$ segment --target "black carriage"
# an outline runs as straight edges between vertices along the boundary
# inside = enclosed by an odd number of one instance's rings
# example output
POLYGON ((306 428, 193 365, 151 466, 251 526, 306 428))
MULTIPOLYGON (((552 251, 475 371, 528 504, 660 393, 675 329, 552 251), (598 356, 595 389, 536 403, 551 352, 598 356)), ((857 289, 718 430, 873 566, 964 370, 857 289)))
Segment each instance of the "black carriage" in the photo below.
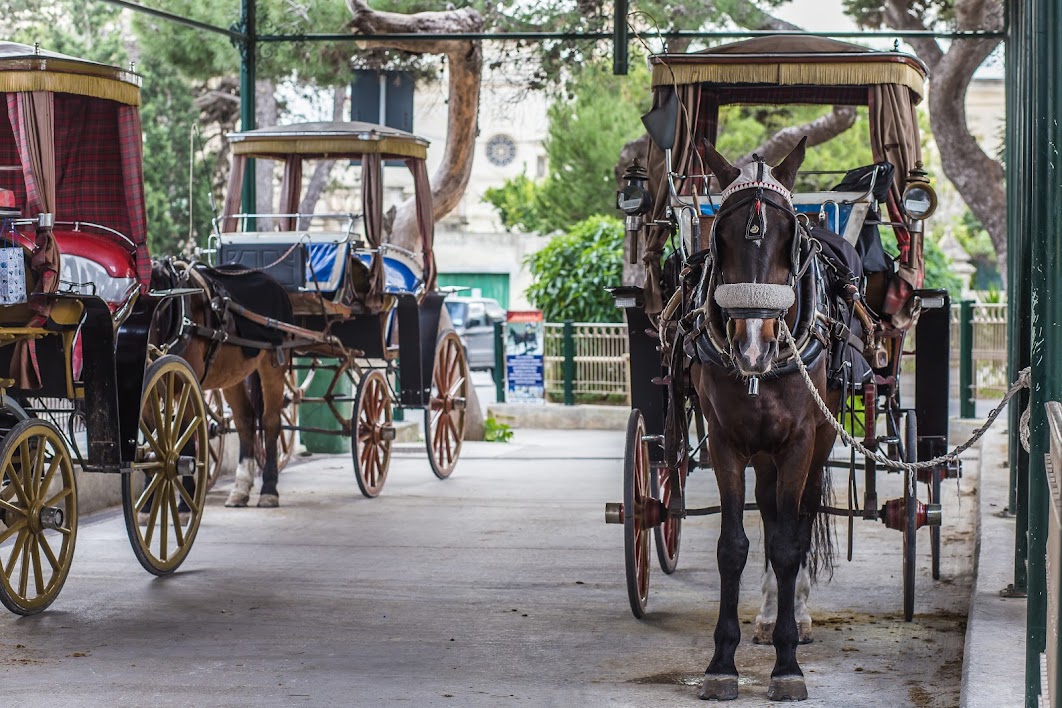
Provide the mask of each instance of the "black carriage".
MULTIPOLYGON (((207 251, 218 265, 236 265, 271 275, 285 287, 292 305, 294 324, 261 323, 286 332, 286 340, 279 348, 287 356, 301 357, 290 368, 280 463, 287 461, 296 430, 350 436, 357 483, 364 496, 376 497, 384 486, 395 438, 395 410, 423 410, 425 439, 431 470, 441 479, 448 477, 456 465, 464 435, 465 404, 470 382, 464 345, 452 329, 439 330, 445 292, 437 289, 433 250, 434 222, 426 164, 427 140, 389 127, 359 122, 301 123, 230 134, 233 162, 227 200, 207 251), (360 164, 360 205, 345 213, 300 214, 304 166, 315 160, 338 160, 343 164, 360 164), (414 227, 419 236, 416 248, 408 249, 384 241, 383 179, 386 165, 406 166, 414 194, 414 227), (239 207, 247 164, 268 159, 282 166, 281 214, 242 213, 239 207), (338 429, 300 426, 296 408, 303 403, 325 404, 339 423, 338 429), (314 377, 328 377, 327 393, 311 397, 307 392, 314 377), (354 395, 343 394, 337 382, 349 378, 354 395), (352 416, 345 408, 353 402, 352 416)), ((228 430, 215 397, 215 438, 228 430)), ((243 310, 238 314, 254 319, 255 314, 243 310)), ((238 304, 226 304, 236 312, 238 304)))
POLYGON ((135 553, 144 568, 157 575, 172 573, 186 559, 199 528, 206 494, 207 454, 207 414, 198 382, 186 363, 172 356, 149 360, 148 332, 160 301, 180 293, 151 291, 141 153, 140 76, 124 70, 16 44, 0 45, 0 90, 6 98, 0 120, 0 369, 6 373, 0 384, 0 600, 9 610, 22 615, 40 612, 54 601, 68 576, 78 529, 77 467, 86 472, 120 473, 126 528, 135 553))
MULTIPOLYGON (((646 287, 615 288, 616 306, 624 308, 629 326, 633 409, 627 433, 623 502, 606 506, 606 521, 624 524, 628 591, 633 613, 640 618, 645 611, 649 582, 649 531, 654 532, 660 565, 666 574, 675 570, 683 517, 718 513, 719 507, 691 509, 671 501, 682 497, 687 473, 710 466, 706 437, 681 346, 670 346, 680 316, 688 310, 691 283, 711 251, 712 225, 720 200, 697 152, 703 139, 716 143, 720 106, 806 104, 868 106, 869 142, 875 164, 824 177, 837 187, 792 193, 792 205, 807 225, 827 229, 856 248, 864 275, 851 311, 853 328, 843 327, 831 335, 853 341, 871 366, 867 378, 847 381, 841 424, 850 430, 858 423, 860 443, 897 461, 927 460, 946 453, 948 433, 950 298, 946 291, 924 289, 923 224, 935 207, 935 195, 922 168, 916 107, 923 95, 926 69, 917 58, 898 52, 881 52, 827 39, 790 36, 747 40, 690 54, 653 56, 654 110, 643 119, 653 138, 647 168, 631 167, 617 205, 626 212, 628 237, 647 267, 646 287), (879 230, 894 233, 899 255, 893 260, 882 252, 879 230), (917 351, 913 389, 900 386, 901 373, 917 351), (906 334, 914 327, 914 350, 905 351, 906 334)), ((830 465, 848 470, 848 506, 824 511, 847 518, 850 559, 853 518, 884 522, 887 527, 903 532, 903 613, 907 621, 913 617, 917 529, 930 525, 933 578, 939 577, 941 480, 959 474, 958 465, 944 463, 917 470, 904 469, 904 496, 882 502, 877 495, 877 475, 882 463, 867 457, 859 481, 855 451, 830 465), (919 501, 917 482, 927 483, 928 493, 919 501)))

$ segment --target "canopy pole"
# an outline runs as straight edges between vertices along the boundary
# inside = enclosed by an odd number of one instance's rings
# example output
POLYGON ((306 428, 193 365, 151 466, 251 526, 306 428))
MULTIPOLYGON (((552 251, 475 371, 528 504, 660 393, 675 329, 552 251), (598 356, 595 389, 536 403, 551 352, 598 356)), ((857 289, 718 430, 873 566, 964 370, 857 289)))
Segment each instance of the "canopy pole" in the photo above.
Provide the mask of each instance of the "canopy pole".
MULTIPOLYGON (((243 36, 237 41, 241 57, 240 88, 240 109, 241 131, 245 132, 256 128, 256 107, 255 96, 257 35, 256 26, 256 0, 241 0, 241 11, 240 30, 243 36)), ((248 159, 242 187, 242 211, 247 214, 254 213, 256 209, 256 194, 255 163, 254 159, 248 159)))
POLYGON ((613 56, 613 75, 627 75, 629 62, 628 33, 627 18, 629 6, 629 0, 615 0, 614 15, 613 56))

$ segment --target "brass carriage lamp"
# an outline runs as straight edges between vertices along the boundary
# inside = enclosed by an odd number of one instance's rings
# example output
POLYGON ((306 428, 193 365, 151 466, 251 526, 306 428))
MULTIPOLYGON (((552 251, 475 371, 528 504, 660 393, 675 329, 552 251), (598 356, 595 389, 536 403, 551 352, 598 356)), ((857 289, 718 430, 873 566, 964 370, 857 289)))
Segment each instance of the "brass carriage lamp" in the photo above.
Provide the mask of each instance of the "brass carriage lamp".
POLYGON ((928 174, 923 168, 923 164, 919 160, 910 171, 906 181, 906 186, 902 198, 902 203, 905 211, 911 219, 918 221, 924 220, 933 214, 937 206, 937 197, 935 191, 929 183, 928 174))

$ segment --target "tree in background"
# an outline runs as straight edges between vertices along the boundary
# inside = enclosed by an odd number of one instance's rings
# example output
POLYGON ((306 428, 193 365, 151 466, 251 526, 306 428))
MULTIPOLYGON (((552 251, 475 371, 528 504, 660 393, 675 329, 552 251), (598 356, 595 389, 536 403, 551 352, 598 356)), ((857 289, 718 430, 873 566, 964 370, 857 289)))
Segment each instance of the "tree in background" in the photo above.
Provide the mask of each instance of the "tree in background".
POLYGON ((522 175, 506 181, 501 187, 487 190, 483 198, 496 208, 506 228, 529 232, 547 233, 566 229, 589 216, 609 211, 615 204, 615 182, 612 174, 616 153, 632 138, 642 132, 640 117, 650 107, 649 73, 641 62, 636 65, 628 77, 613 76, 610 63, 598 61, 575 71, 566 86, 559 91, 548 111, 549 129, 544 145, 549 165, 548 176, 538 184, 522 175))
POLYGON ((595 215, 578 222, 568 232, 554 236, 545 248, 525 259, 534 280, 527 290, 528 300, 543 313, 546 320, 556 322, 568 319, 581 322, 622 322, 622 311, 615 307, 612 297, 604 288, 619 284, 622 273, 624 231, 623 222, 614 217, 595 215))

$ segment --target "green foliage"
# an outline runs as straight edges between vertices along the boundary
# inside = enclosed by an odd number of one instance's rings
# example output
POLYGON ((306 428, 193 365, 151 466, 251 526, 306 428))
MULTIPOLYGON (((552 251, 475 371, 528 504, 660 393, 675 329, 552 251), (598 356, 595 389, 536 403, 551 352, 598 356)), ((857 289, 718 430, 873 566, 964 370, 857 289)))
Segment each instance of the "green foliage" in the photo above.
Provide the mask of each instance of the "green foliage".
POLYGON ((613 76, 610 63, 595 62, 576 71, 564 92, 558 96, 548 111, 549 129, 544 145, 549 161, 549 173, 541 183, 535 183, 524 175, 508 180, 501 188, 488 190, 484 199, 496 208, 506 228, 529 232, 546 233, 563 229, 594 214, 607 210, 614 205, 616 185, 614 171, 617 157, 625 144, 643 132, 639 117, 649 108, 651 97, 649 73, 642 62, 633 62, 630 76, 613 76))
POLYGON ((967 209, 952 223, 952 234, 971 258, 971 264, 977 269, 970 287, 974 290, 988 290, 1002 287, 1003 283, 998 264, 998 260, 995 248, 988 233, 977 218, 967 209))
POLYGON ((618 218, 596 215, 575 224, 569 232, 554 236, 546 247, 525 259, 534 280, 525 293, 533 306, 543 311, 546 321, 558 322, 568 319, 583 322, 619 322, 621 314, 604 288, 620 284, 622 275, 624 227, 618 218))
POLYGON ((508 443, 512 438, 514 433, 509 425, 498 421, 491 415, 486 418, 484 422, 484 441, 489 442, 495 442, 508 443))
MULTIPOLYGON (((924 287, 928 289, 946 289, 954 299, 958 298, 963 290, 963 281, 950 270, 951 261, 946 254, 942 251, 934 238, 928 236, 924 241, 924 252, 925 270, 924 287)), ((894 258, 898 258, 898 250, 894 240, 890 238, 882 238, 883 248, 894 258)))
POLYGON ((517 229, 526 232, 548 232, 551 228, 542 220, 537 204, 537 196, 540 186, 524 174, 504 181, 502 186, 485 189, 483 200, 495 208, 505 228, 509 230, 517 229))

